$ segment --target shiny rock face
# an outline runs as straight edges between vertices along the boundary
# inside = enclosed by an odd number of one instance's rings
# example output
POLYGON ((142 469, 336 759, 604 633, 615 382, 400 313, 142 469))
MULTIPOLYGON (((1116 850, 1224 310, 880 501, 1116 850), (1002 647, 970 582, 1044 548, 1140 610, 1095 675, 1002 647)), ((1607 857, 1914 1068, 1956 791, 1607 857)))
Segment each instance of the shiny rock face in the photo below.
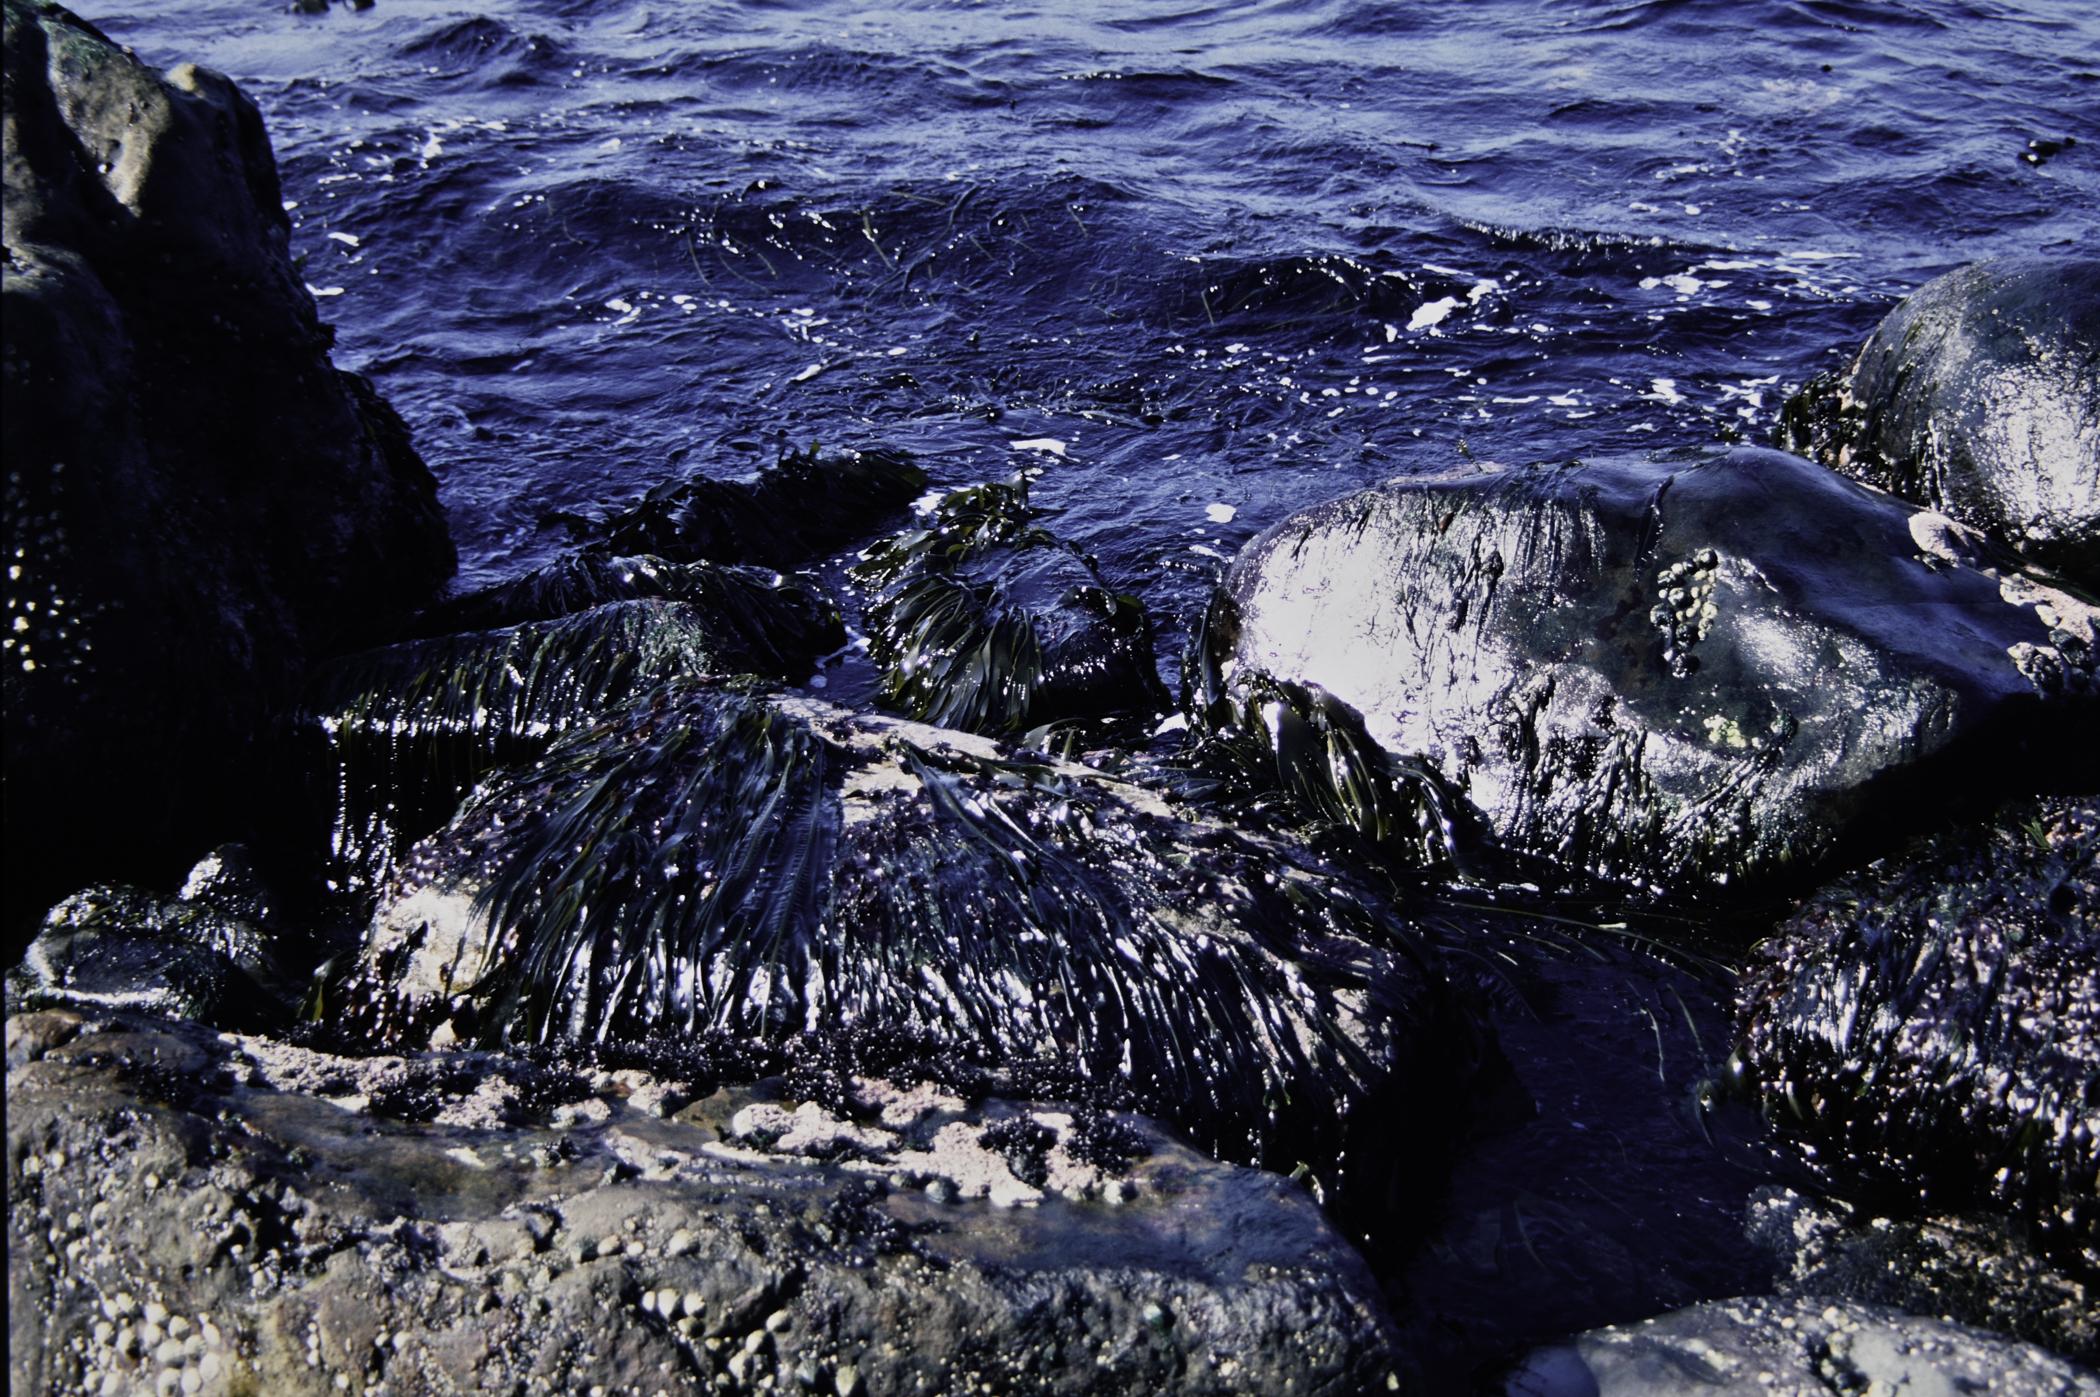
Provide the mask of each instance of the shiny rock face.
POLYGON ((1737 447, 1400 480, 1300 512, 1254 540, 1226 574, 1205 645, 1227 685, 1279 681, 1316 688, 1360 715, 1368 735, 1395 756, 1419 758, 1468 801, 1506 845, 1607 876, 1696 890, 1782 879, 1816 863, 1849 830, 1934 794, 1941 777, 1959 767, 1985 782, 2092 758, 2067 725, 2091 711, 2090 614, 2073 599, 2000 574, 1933 534, 1921 549, 1914 510, 1793 456, 1737 447))
POLYGON ((1823 889, 1758 949, 1740 990, 1734 1078, 1779 1126, 1778 1147, 1829 1191, 1902 1218, 1983 1208, 2009 1215, 2051 1261, 2091 1284, 2100 1271, 2100 935, 2100 809, 2089 796, 2017 803, 1983 830, 1944 835, 1823 889))
POLYGON ((2036 563, 2059 570, 2088 588, 2100 583, 2100 260, 2057 260, 2033 257, 1978 263, 1929 282, 1891 311, 1848 369, 1809 383, 1787 406, 1781 434, 1786 443, 1850 475, 1945 512, 2005 540, 2036 563))

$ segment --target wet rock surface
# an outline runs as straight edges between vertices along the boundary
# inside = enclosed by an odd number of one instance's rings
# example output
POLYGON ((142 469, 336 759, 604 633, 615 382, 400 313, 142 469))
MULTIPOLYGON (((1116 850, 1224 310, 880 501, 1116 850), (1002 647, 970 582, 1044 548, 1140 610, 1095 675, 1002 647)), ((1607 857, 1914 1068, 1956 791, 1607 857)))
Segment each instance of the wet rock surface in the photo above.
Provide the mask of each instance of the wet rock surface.
POLYGON ((2091 1366, 2100 1359, 2100 1309, 2087 1285, 2047 1264, 2033 1253, 2021 1228, 1988 1214, 1908 1220, 1875 1217, 1838 1201, 1811 1199, 1782 1186, 1758 1189, 1746 1216, 1746 1234, 1781 1263, 1776 1292, 1783 1297, 1822 1297, 1884 1305, 1915 1314, 1937 1315, 1962 1324, 2014 1337, 2091 1366))
POLYGON ((201 843, 239 829, 253 734, 308 660, 384 615, 421 604, 455 565, 432 479, 398 418, 367 382, 331 367, 328 330, 293 268, 275 165, 258 110, 225 76, 187 63, 156 74, 69 12, 40 0, 6 4, 5 413, 9 633, 6 642, 8 908, 11 921, 100 875, 151 882, 176 876, 201 843))
POLYGON ((1910 817, 1957 794, 2080 773, 2096 760, 2079 727, 2094 713, 2087 613, 2045 622, 2033 583, 1922 550, 1911 509, 1798 458, 1759 448, 1712 449, 1402 480, 1300 512, 1256 538, 1227 571, 1202 644, 1226 694, 1271 681, 1318 689, 1360 717, 1365 731, 1392 756, 1420 760, 1509 846, 1593 874, 1689 890, 1787 884, 1876 820, 1910 817))
POLYGON ((988 739, 786 697, 698 684, 665 690, 556 746, 533 769, 483 787, 449 828, 414 850, 350 966, 324 992, 324 1018, 380 1040, 418 1046, 438 1031, 494 1044, 719 1032, 764 1037, 853 1025, 947 1037, 996 1062, 1057 1061, 1096 1087, 1130 1090, 1219 1157, 1284 1169, 1346 1161, 1326 1185, 1339 1200, 1366 1200, 1367 1227, 1407 1226, 1413 1198, 1432 1191, 1477 1065, 1491 1052, 1468 1008, 1439 977, 1435 947, 1370 886, 1308 854, 1174 807, 1151 790, 1082 765, 1004 749, 988 739))
POLYGON ((1749 1297, 1695 1306, 1633 1325, 1613 1326, 1580 1335, 1570 1344, 1537 1349, 1508 1381, 1505 1397, 1671 1397, 1688 1392, 1719 1397, 1813 1397, 1857 1393, 1905 1397, 1984 1392, 1996 1397, 2079 1397, 2100 1392, 2100 1376, 2038 1348, 1941 1320, 1855 1302, 1749 1297))
MULTIPOLYGON (((412 641, 350 655, 318 667, 305 687, 291 737, 308 788, 305 813, 331 847, 339 886, 375 889, 413 841, 441 827, 478 781, 503 767, 531 763, 563 735, 601 720, 605 713, 669 680, 752 670, 805 674, 837 627, 836 616, 808 590, 735 569, 677 568, 690 600, 620 600, 502 629, 412 641)), ((543 590, 530 580, 515 590, 529 594, 543 590)), ((547 590, 574 595, 557 580, 547 590)), ((491 609, 511 606, 498 596, 491 609)))
POLYGON ((1931 838, 1824 889, 1755 951, 1739 992, 1735 1087, 1753 1097, 1776 1126, 1781 1153, 1821 1187, 1888 1217, 1914 1218, 1983 1209, 2009 1216, 2038 1254, 2088 1285, 2100 1274, 2100 1102, 2093 1093, 2100 1076, 2100 812, 2090 799, 2052 798, 2008 806, 1993 824, 1931 838))
POLYGON ((1004 1159, 974 1142, 1025 1119, 1059 1138, 1048 1159, 1060 1171, 1070 1117, 1055 1106, 962 1102, 873 1081, 859 1084, 875 1130, 932 1136, 936 1149, 810 1159, 753 1120, 826 1114, 728 1090, 671 1111, 677 1092, 643 1072, 604 1074, 561 1108, 521 1102, 514 1088, 543 1069, 503 1055, 456 1053, 359 1060, 131 1013, 89 1020, 51 1012, 9 1020, 10 1383, 14 1390, 332 1393, 815 1391, 834 1394, 1268 1392, 1348 1395, 1385 1388, 1398 1363, 1390 1321, 1367 1270, 1303 1189, 1271 1174, 1211 1162, 1134 1115, 1119 1118, 1133 1156, 1116 1175, 1051 1193, 970 1196, 1004 1159), (385 1115, 384 1084, 421 1072, 452 1083, 444 1112, 422 1123, 385 1115))
POLYGON ((172 900, 123 885, 101 885, 73 895, 53 908, 7 985, 8 1008, 65 1006, 92 1012, 128 1008, 199 1020, 224 1027, 257 1028, 288 1025, 297 995, 280 961, 281 947, 269 899, 238 846, 229 846, 201 861, 172 900))
POLYGON ((1026 475, 955 492, 933 503, 924 525, 874 547, 852 575, 877 590, 867 612, 872 654, 882 669, 881 700, 911 719, 974 732, 1010 733, 1117 712, 1142 718, 1169 706, 1158 679, 1149 620, 1142 602, 1109 586, 1092 560, 1036 523, 1046 512, 1029 506, 1026 475))
POLYGON ((2092 588, 2100 585, 2100 260, 2034 258, 1982 263, 1939 277, 1895 307, 1847 368, 1809 383, 1785 408, 1780 444, 1906 499, 1917 501, 2004 540, 2029 559, 2092 588))

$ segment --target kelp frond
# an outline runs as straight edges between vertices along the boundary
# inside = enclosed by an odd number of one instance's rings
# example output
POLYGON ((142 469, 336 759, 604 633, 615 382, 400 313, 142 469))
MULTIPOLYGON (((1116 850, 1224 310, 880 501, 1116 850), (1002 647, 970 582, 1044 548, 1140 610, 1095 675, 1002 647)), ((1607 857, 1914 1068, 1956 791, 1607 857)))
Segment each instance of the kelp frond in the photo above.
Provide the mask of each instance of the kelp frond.
POLYGON ((316 763, 334 790, 333 850, 345 879, 368 887, 384 875, 412 841, 441 826, 476 782, 496 768, 537 758, 558 735, 588 723, 665 679, 716 672, 724 667, 714 628, 696 608, 672 601, 619 602, 555 621, 389 646, 322 665, 310 679, 294 722, 301 742, 322 747, 316 763))
POLYGON ((875 585, 889 585, 908 571, 948 570, 982 556, 994 548, 1062 547, 1057 537, 1033 523, 1049 513, 1030 505, 1027 475, 1019 472, 1006 481, 988 483, 952 492, 935 503, 925 527, 903 533, 869 550, 865 559, 850 571, 855 580, 875 585))
POLYGON ((876 660, 885 667, 880 694, 884 702, 916 720, 972 732, 1015 732, 1026 726, 1044 670, 1042 647, 1031 619, 999 604, 989 588, 979 588, 942 571, 910 581, 869 609, 868 620, 876 660))

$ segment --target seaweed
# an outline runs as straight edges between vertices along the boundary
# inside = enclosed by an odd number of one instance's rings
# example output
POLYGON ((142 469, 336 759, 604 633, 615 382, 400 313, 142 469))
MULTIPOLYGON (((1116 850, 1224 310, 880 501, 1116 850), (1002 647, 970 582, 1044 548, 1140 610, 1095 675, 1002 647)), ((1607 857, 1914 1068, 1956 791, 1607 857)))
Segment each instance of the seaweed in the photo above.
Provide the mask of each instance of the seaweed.
MULTIPOLYGON (((1430 950, 1370 891, 1220 826, 1194 826, 1137 809, 1078 769, 922 750, 891 732, 886 749, 854 744, 849 726, 828 736, 769 702, 713 683, 663 685, 609 720, 561 738, 536 765, 485 785, 412 867, 434 885, 472 889, 488 970, 469 989, 472 1031, 490 1046, 721 1035, 781 1044, 864 1026, 887 1034, 851 1048, 866 1065, 898 1065, 933 1043, 955 1076, 986 1069, 1033 1096, 1061 1080, 1094 1109, 1139 1099, 1183 1125, 1207 1150, 1249 1162, 1334 1156, 1354 1114, 1387 1089, 1394 1059, 1422 1050, 1434 1023, 1437 1052, 1469 1053, 1430 950), (842 788, 860 782, 849 821, 842 788)), ((845 1058, 804 1062, 843 1091, 845 1058)), ((406 1020, 414 1008, 350 993, 406 1020)), ((399 976, 367 958, 367 978, 399 976)))
POLYGON ((728 670, 743 670, 782 680, 799 680, 808 674, 816 657, 841 649, 847 639, 835 605, 803 578, 756 568, 698 561, 681 565, 650 555, 628 556, 584 552, 572 554, 511 581, 443 602, 416 616, 408 628, 409 637, 435 637, 549 621, 617 602, 650 599, 689 603, 710 619, 710 639, 728 670))
POLYGON ((652 555, 683 564, 703 559, 719 563, 752 563, 783 569, 862 540, 885 512, 901 508, 925 489, 928 478, 904 451, 883 448, 822 456, 814 443, 806 450, 787 454, 750 484, 699 477, 659 485, 633 504, 601 519, 556 515, 591 552, 618 556, 652 555))
POLYGON ((1317 686, 1285 682, 1255 668, 1239 667, 1227 681, 1218 658, 1232 646, 1233 605, 1221 589, 1184 655, 1184 711, 1193 740, 1180 753, 1158 765, 1162 776, 1179 794, 1234 813, 1295 824, 1316 842, 1343 843, 1388 869, 1417 871, 1455 878, 1491 879, 1507 859, 1476 812, 1426 762, 1390 755, 1369 736, 1359 715, 1317 686))
POLYGON ((1168 702, 1156 675, 1149 622, 1141 601, 1107 587, 1090 559, 1034 522, 1047 512, 1030 505, 1025 473, 952 493, 935 504, 929 526, 904 533, 871 550, 851 576, 880 590, 868 613, 871 650, 884 671, 880 695, 885 703, 915 719, 967 731, 1009 733, 1103 713, 1159 710, 1168 702))
POLYGON ((1757 1102, 1775 1126, 1776 1149, 1819 1187, 1898 1219, 1989 1208, 2013 1218, 2043 1255, 2089 1284, 2100 1279, 2100 963, 2100 812, 2091 799, 2053 798, 2010 805, 1991 826, 1943 833, 1822 890, 1759 949, 1742 983, 1729 1085, 1757 1102))
POLYGON ((614 603, 559 620, 395 645, 350 656, 320 667, 310 680, 293 722, 305 766, 325 784, 337 883, 350 888, 373 888, 391 871, 413 841, 439 828, 478 781, 495 769, 536 759, 560 735, 589 722, 668 677, 736 670, 743 652, 723 649, 721 619, 687 603, 647 600, 614 603))

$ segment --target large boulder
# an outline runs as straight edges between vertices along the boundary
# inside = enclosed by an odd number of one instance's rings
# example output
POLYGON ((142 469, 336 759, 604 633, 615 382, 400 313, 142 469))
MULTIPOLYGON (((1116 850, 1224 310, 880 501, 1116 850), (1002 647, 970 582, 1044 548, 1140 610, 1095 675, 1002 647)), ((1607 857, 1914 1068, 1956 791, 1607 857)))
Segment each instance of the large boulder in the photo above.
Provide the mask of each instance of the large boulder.
POLYGON ((434 485, 399 420, 367 382, 330 366, 331 338, 293 267, 273 156, 257 108, 223 75, 185 63, 161 75, 49 0, 8 0, 5 7, 4 230, 6 535, 5 788, 10 921, 95 877, 165 882, 240 819, 248 741, 306 663, 375 616, 418 605, 455 566, 434 485))
POLYGON ((2097 760, 2082 724, 2094 715, 2091 614, 2077 599, 1990 569, 1951 520, 1921 513, 1792 455, 1741 447, 1401 479, 1293 514, 1252 541, 1227 571, 1202 638, 1198 723, 1257 725, 1289 706, 1247 701, 1267 686, 1320 691, 1388 753, 1415 764, 1422 784, 1454 793, 1509 847, 1608 877, 1694 890, 1798 878, 1848 834, 1979 785, 2072 778, 2097 760))
POLYGON ((994 1063, 1053 1063, 1097 1089, 1129 1092, 1216 1157, 1288 1170, 1304 1166, 1369 1232, 1414 1226, 1462 1123, 1474 1070, 1488 1049, 1478 1023, 1445 985, 1434 945, 1377 892, 1310 855, 1171 806, 1152 791, 1085 767, 1003 749, 987 739, 717 683, 668 684, 559 741, 535 764, 484 782, 445 830, 416 846, 395 877, 357 954, 328 978, 313 1012, 342 1031, 406 1047, 454 1038, 524 1045, 722 1032, 767 1041, 826 1027, 929 1034, 994 1063))
POLYGON ((859 1079, 866 1123, 832 1121, 879 1145, 818 1151, 753 1121, 828 1115, 763 1091, 718 1090, 702 1053, 685 1053, 676 1082, 643 1068, 462 1052, 356 1059, 129 1013, 81 1020, 55 1011, 8 1020, 8 1385, 13 1392, 337 1394, 816 1392, 834 1397, 908 1397, 937 1392, 1347 1396, 1392 1390, 1406 1365, 1376 1281, 1306 1190, 1275 1175, 1207 1160, 1139 1116, 1115 1114, 1106 1151, 1065 1106, 958 1097, 925 1084, 859 1079), (1055 1191, 1030 1186, 1007 1167, 1014 1135, 1036 1136, 1055 1191))
POLYGON ((1732 1075, 1777 1125, 1776 1146, 1820 1186, 1886 1216, 1915 1218, 1981 1209, 2006 1215, 2044 1258, 2087 1284, 2100 1283, 2100 873, 2100 810, 2089 797, 2016 804, 1991 824, 1937 836, 1823 889, 1757 949, 1742 981, 1732 1075))
POLYGON ((2100 261, 2023 257, 1976 264, 1931 281, 1894 308, 1848 367, 1810 382, 1785 407, 1779 443, 1853 476, 1982 529, 2012 544, 2023 556, 2090 587, 2100 586, 2100 261))

